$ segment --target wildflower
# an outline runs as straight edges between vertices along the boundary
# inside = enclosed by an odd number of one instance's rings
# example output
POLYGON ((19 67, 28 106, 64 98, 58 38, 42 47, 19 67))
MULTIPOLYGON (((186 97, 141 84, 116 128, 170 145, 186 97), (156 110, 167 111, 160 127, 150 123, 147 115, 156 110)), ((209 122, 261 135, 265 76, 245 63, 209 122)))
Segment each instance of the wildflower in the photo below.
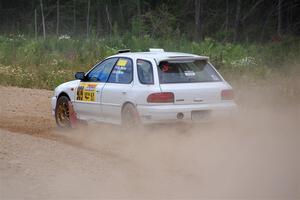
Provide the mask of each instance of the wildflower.
POLYGON ((235 67, 240 67, 238 66, 245 67, 252 67, 257 65, 257 62, 255 58, 253 57, 246 57, 242 58, 242 59, 231 62, 231 64, 235 67))
POLYGON ((69 40, 71 37, 69 35, 65 34, 65 35, 58 36, 60 37, 57 39, 62 40, 64 39, 69 40))
POLYGON ((17 36, 19 39, 26 40, 24 36, 24 34, 18 34, 17 36))
POLYGON ((50 64, 53 65, 58 65, 58 61, 55 59, 54 58, 50 64))

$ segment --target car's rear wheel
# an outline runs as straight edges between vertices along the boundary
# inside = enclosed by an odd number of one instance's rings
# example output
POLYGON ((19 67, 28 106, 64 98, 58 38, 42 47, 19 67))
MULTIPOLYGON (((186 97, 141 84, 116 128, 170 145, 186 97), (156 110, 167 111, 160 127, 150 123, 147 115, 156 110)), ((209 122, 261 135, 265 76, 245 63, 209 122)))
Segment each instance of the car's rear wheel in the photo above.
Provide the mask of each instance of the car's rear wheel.
POLYGON ((128 103, 128 104, 125 105, 122 110, 122 126, 127 129, 132 129, 138 127, 140 127, 141 123, 140 120, 139 115, 136 109, 133 105, 128 103))
POLYGON ((69 98, 65 96, 61 96, 57 101, 56 107, 55 110, 55 118, 57 126, 61 128, 67 128, 71 127, 70 115, 69 110, 69 98))

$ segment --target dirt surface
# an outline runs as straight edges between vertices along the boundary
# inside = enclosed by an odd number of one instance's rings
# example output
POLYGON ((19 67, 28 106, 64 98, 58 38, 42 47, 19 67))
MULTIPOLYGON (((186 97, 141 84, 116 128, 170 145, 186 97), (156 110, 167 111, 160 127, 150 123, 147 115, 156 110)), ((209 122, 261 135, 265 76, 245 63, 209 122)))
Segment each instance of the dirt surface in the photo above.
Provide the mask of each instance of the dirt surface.
POLYGON ((98 125, 94 124, 67 131, 58 130, 51 115, 50 104, 51 91, 0 86, 0 199, 107 199, 111 198, 132 199, 234 199, 300 199, 300 100, 297 95, 287 99, 279 89, 271 84, 265 86, 255 85, 244 87, 236 87, 236 96, 239 107, 239 114, 233 119, 227 119, 222 122, 218 123, 189 126, 173 126, 151 127, 139 132, 125 132, 118 127, 102 124, 98 125))

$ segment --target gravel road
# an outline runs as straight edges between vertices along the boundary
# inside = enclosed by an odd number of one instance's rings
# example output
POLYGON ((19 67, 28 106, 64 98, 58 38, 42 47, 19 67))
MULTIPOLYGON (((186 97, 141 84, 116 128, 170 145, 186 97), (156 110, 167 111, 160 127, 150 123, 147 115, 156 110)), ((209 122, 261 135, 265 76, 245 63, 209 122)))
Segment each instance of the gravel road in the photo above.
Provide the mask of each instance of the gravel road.
POLYGON ((189 127, 185 126, 171 126, 151 127, 139 132, 125 132, 118 127, 105 124, 92 124, 73 130, 64 131, 57 129, 50 111, 50 103, 51 91, 0 86, 0 199, 110 199, 114 198, 127 199, 274 199, 300 199, 300 101, 292 101, 282 98, 280 93, 275 90, 259 87, 248 88, 245 94, 245 88, 237 90, 236 94, 240 109, 238 116, 234 119, 212 124, 206 124, 189 127))

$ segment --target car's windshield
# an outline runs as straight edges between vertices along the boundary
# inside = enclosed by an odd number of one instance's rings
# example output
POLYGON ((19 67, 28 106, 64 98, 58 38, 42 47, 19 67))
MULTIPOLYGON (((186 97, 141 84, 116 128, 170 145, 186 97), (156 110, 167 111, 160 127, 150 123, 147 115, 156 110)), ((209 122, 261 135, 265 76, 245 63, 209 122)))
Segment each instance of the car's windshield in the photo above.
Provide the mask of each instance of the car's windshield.
POLYGON ((191 61, 163 61, 159 63, 158 69, 159 79, 161 84, 166 83, 179 83, 202 82, 214 82, 221 81, 220 77, 210 64, 205 60, 195 60, 191 61))
POLYGON ((119 58, 110 58, 105 60, 100 63, 89 72, 86 77, 87 81, 94 82, 106 82, 113 67, 118 59, 119 58))

